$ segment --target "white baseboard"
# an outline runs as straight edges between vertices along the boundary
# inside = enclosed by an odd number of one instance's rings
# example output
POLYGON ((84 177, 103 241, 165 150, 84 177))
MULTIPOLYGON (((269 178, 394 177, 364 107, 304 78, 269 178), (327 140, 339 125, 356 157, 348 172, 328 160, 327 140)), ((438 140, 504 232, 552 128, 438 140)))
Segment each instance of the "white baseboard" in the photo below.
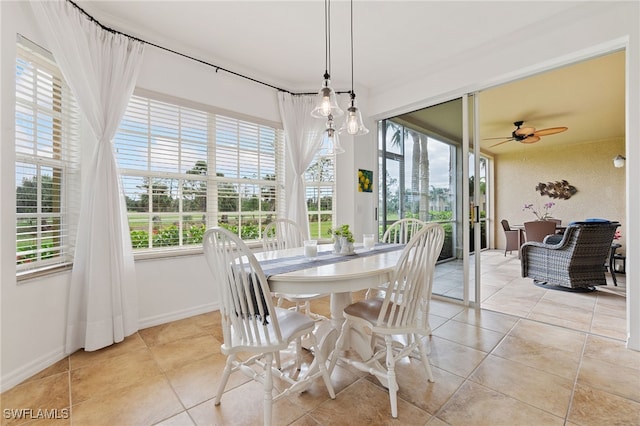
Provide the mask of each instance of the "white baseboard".
POLYGON ((139 319, 138 328, 143 329, 162 324, 187 318, 205 313, 211 312, 219 309, 219 303, 217 302, 207 304, 188 308, 183 310, 175 311, 156 316, 139 319))
MULTIPOLYGON (((3 392, 15 386, 66 357, 64 349, 64 344, 59 349, 42 356, 14 370, 2 375, 0 379, 0 392, 3 392)), ((139 319, 139 329, 142 329, 166 323, 191 317, 197 315, 214 311, 219 309, 219 303, 216 302, 178 311, 168 313, 152 317, 139 319)))
POLYGON ((17 385, 27 379, 47 368, 66 357, 64 349, 64 344, 57 350, 53 351, 34 360, 14 370, 2 375, 0 386, 0 392, 3 392, 17 385))

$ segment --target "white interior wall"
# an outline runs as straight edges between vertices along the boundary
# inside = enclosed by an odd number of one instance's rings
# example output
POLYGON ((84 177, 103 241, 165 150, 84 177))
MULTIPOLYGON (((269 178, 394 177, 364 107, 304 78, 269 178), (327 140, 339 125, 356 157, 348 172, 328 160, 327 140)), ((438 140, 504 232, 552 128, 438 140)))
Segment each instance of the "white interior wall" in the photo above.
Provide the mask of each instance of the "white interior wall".
MULTIPOLYGON (((1 389, 5 390, 63 357, 66 322, 67 298, 71 272, 63 272, 37 279, 15 282, 15 209, 9 208, 13 203, 3 203, 0 232, 2 238, 0 266, 1 297, 1 389)), ((137 87, 146 89, 274 122, 281 122, 276 93, 273 89, 242 79, 180 56, 147 45, 137 87)), ((139 296, 140 327, 142 328, 217 309, 217 295, 207 280, 210 275, 202 255, 136 261, 139 296)), ((16 33, 20 33, 45 48, 47 44, 36 26, 28 2, 4 2, 0 3, 1 33, 1 121, 0 172, 3 180, 0 189, 3 200, 15 200, 14 153, 15 57, 16 33)))
MULTIPOLYGON (((627 117, 640 117, 640 46, 638 32, 638 3, 630 2, 622 4, 607 3, 606 8, 588 8, 585 12, 562 17, 537 33, 525 32, 498 43, 498 48, 476 54, 467 60, 465 66, 452 67, 399 87, 389 88, 367 98, 365 94, 357 93, 371 133, 350 143, 346 137, 342 142, 347 152, 338 158, 336 206, 338 223, 354 223, 355 236, 375 230, 373 215, 377 191, 365 194, 357 193, 354 169, 365 168, 376 171, 376 127, 371 117, 380 118, 426 106, 508 77, 530 72, 537 67, 557 64, 598 45, 622 39, 628 46, 628 75, 633 77, 628 83, 627 117)), ((31 281, 15 283, 15 214, 11 203, 5 203, 0 211, 1 347, 1 392, 63 357, 64 336, 69 273, 61 273, 31 281)), ((171 54, 148 47, 139 81, 140 87, 274 121, 280 121, 275 91, 263 87, 171 54)), ((167 259, 136 262, 139 291, 141 325, 148 326, 206 311, 215 306, 217 297, 203 279, 206 269, 202 256, 186 256, 167 259)), ((0 195, 2 200, 14 200, 14 150, 15 34, 19 32, 39 44, 47 46, 35 26, 28 2, 1 1, 0 6, 0 45, 1 49, 0 88, 0 195)), ((640 301, 637 282, 632 282, 639 274, 638 247, 628 247, 628 295, 631 300, 628 317, 636 329, 629 339, 629 346, 640 350, 640 301)), ((640 159, 640 121, 627 121, 627 182, 640 182, 640 167, 629 167, 640 159)), ((640 217, 640 196, 637 191, 627 194, 627 217, 640 217)), ((640 241, 640 225, 629 222, 628 231, 629 241, 640 241)))
MULTIPOLYGON (((612 160, 619 152, 624 152, 624 139, 615 139, 592 141, 566 146, 552 146, 542 151, 530 151, 525 156, 519 151, 498 155, 496 162, 497 175, 505 178, 494 181, 497 203, 495 220, 507 219, 510 224, 519 224, 536 219, 530 210, 523 211, 522 206, 531 202, 537 208, 550 199, 541 197, 535 189, 537 183, 566 180, 577 188, 577 192, 570 200, 554 199, 555 205, 551 210, 553 217, 561 219, 564 225, 590 218, 605 218, 620 222, 622 237, 618 242, 624 246, 618 251, 625 254, 628 241, 626 237, 628 220, 625 216, 626 198, 622 192, 625 187, 625 169, 614 168, 612 160)), ((496 231, 497 247, 504 248, 506 241, 501 227, 496 231)))

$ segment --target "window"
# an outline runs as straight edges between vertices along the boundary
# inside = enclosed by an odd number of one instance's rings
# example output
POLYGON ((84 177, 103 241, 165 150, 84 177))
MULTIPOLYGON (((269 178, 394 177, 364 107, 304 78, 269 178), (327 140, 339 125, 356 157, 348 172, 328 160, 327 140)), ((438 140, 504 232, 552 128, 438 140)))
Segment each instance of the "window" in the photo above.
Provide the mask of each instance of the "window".
POLYGON ((145 93, 132 96, 115 138, 116 156, 124 189, 133 248, 142 250, 196 246, 201 244, 204 232, 208 226, 223 226, 246 240, 261 239, 263 227, 280 212, 283 183, 283 131, 276 127, 218 112, 206 106, 189 104, 172 99, 167 101, 145 93))
POLYGON ((77 144, 78 108, 72 95, 50 53, 18 35, 16 66, 15 166, 16 188, 16 264, 18 273, 70 263, 73 257, 74 239, 77 211, 77 186, 79 167, 77 144))
POLYGON ((445 244, 439 259, 453 257, 451 241, 452 227, 455 222, 455 162, 456 146, 433 132, 429 135, 391 120, 381 120, 379 124, 379 157, 380 179, 379 183, 380 199, 379 210, 381 229, 381 234, 394 222, 403 218, 417 218, 424 221, 441 223, 445 228, 445 244))
POLYGON ((324 156, 321 151, 315 155, 310 165, 305 173, 306 195, 309 223, 310 237, 314 239, 329 238, 328 231, 333 225, 333 204, 335 192, 335 155, 324 156))

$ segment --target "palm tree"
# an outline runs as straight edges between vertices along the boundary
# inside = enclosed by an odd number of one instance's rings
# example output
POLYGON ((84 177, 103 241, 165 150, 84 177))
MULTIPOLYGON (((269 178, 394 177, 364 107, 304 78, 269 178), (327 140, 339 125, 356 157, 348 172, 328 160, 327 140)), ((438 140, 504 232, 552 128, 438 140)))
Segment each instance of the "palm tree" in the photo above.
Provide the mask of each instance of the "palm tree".
POLYGON ((407 136, 411 138, 413 142, 411 173, 411 183, 410 190, 406 192, 410 197, 412 204, 418 201, 417 210, 413 205, 409 210, 413 212, 417 211, 419 219, 426 221, 430 219, 429 192, 429 166, 428 143, 428 136, 411 129, 406 129, 405 127, 392 122, 387 122, 391 125, 392 133, 389 141, 391 146, 401 148, 404 141, 403 132, 407 131, 407 136))

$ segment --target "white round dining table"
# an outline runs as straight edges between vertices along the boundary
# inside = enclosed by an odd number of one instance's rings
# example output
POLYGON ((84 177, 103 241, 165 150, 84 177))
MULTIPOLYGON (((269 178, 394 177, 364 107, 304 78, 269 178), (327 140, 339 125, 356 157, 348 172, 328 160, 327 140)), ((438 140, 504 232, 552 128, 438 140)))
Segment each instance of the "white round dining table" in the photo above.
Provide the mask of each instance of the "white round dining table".
MULTIPOLYGON (((272 292, 301 294, 324 293, 331 294, 330 305, 332 325, 339 331, 344 320, 342 313, 345 307, 352 302, 352 292, 375 287, 389 281, 389 277, 402 253, 402 250, 387 251, 361 256, 357 255, 365 250, 361 244, 356 244, 356 254, 352 256, 346 255, 350 260, 307 268, 295 271, 275 274, 268 277, 269 286, 272 292)), ((303 253, 303 248, 288 249, 256 253, 256 257, 259 261, 299 255, 303 253)), ((318 252, 332 251, 333 244, 323 244, 318 246, 318 252)))

